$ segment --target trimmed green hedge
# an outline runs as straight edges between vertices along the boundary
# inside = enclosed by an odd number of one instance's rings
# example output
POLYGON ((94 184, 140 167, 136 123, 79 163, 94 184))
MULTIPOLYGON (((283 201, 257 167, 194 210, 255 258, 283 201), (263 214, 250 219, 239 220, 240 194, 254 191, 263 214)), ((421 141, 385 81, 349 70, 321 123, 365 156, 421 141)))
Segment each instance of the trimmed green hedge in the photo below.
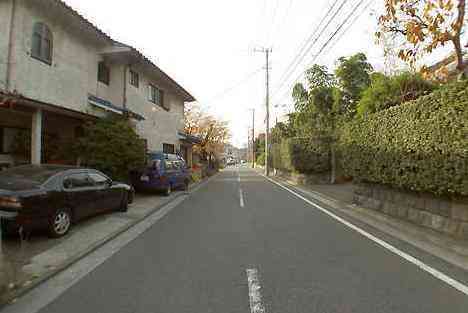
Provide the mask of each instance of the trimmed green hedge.
POLYGON ((468 80, 448 84, 426 96, 421 97, 414 101, 408 102, 348 123, 344 125, 340 132, 338 143, 341 155, 341 164, 345 171, 359 181, 385 184, 396 187, 417 191, 425 191, 440 195, 468 195, 468 80))
POLYGON ((325 139, 301 138, 290 138, 282 140, 281 144, 274 144, 271 150, 272 154, 272 163, 275 168, 292 172, 297 172, 310 174, 315 173, 322 173, 330 170, 330 147, 329 142, 325 139))

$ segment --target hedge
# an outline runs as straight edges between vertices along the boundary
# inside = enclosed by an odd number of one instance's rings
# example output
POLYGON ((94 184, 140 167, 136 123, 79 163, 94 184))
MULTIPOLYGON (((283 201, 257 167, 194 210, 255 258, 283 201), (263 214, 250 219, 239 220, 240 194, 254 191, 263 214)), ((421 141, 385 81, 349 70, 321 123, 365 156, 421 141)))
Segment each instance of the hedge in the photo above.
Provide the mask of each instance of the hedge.
POLYGON ((468 195, 468 80, 449 84, 438 89, 432 93, 407 103, 384 110, 350 122, 344 125, 340 132, 338 143, 341 154, 341 165, 347 173, 359 181, 384 184, 399 188, 412 190, 429 192, 439 195, 468 195))
POLYGON ((281 144, 274 144, 271 150, 273 167, 290 172, 297 172, 310 174, 315 173, 322 173, 330 170, 330 146, 328 140, 321 138, 291 138, 282 140, 281 144))

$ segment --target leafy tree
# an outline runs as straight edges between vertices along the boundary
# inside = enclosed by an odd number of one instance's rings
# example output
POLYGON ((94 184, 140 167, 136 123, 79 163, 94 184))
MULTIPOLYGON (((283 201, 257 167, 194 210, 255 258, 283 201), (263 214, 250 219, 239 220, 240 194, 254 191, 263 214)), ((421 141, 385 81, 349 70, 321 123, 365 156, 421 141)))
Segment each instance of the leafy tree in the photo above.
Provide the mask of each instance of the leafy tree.
POLYGON ((224 147, 230 138, 230 134, 227 122, 218 119, 202 111, 199 106, 193 105, 186 108, 185 115, 185 133, 201 138, 202 142, 194 147, 195 151, 200 153, 201 157, 205 160, 211 160, 213 157, 219 160, 220 154, 224 153, 224 147))
POLYGON ((417 99, 417 98, 434 90, 436 85, 424 79, 421 74, 416 74, 408 72, 405 72, 398 75, 392 76, 386 76, 381 73, 373 73, 371 86, 364 91, 362 98, 358 104, 357 110, 359 117, 367 113, 371 113, 386 109, 393 106, 399 105, 408 101, 417 99))
POLYGON ((385 4, 385 12, 379 18, 379 29, 376 34, 378 41, 383 42, 386 36, 390 36, 400 41, 401 45, 398 54, 401 59, 407 62, 414 67, 417 60, 426 54, 430 54, 437 48, 444 45, 449 42, 453 44, 455 53, 457 57, 457 69, 462 72, 467 66, 464 62, 463 57, 463 48, 460 39, 465 17, 465 0, 424 0, 420 1, 408 0, 384 0, 385 4))
POLYGON ((127 119, 123 117, 109 117, 93 122, 87 123, 84 128, 84 135, 78 139, 74 147, 76 154, 80 156, 82 163, 96 168, 102 171, 111 177, 117 179, 127 180, 130 170, 140 167, 145 164, 145 144, 132 127, 127 119))
POLYGON ((371 84, 370 74, 373 70, 372 64, 368 63, 366 55, 361 52, 347 58, 345 57, 338 58, 338 65, 335 72, 340 90, 335 92, 335 108, 344 113, 350 116, 354 116, 356 110, 356 106, 360 99, 362 92, 371 84))

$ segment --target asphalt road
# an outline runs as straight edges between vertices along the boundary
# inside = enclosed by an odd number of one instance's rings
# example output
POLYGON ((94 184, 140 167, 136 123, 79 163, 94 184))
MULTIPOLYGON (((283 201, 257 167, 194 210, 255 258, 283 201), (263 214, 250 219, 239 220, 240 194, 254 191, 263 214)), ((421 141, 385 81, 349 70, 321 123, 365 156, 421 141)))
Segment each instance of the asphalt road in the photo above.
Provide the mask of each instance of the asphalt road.
POLYGON ((105 313, 140 313, 163 312, 167 313, 254 312, 284 313, 301 312, 307 313, 344 312, 368 313, 389 312, 395 313, 430 312, 447 313, 468 312, 468 296, 325 214, 291 193, 272 183, 250 169, 228 169, 220 174, 207 185, 193 194, 172 211, 41 310, 42 313, 82 312, 105 313))

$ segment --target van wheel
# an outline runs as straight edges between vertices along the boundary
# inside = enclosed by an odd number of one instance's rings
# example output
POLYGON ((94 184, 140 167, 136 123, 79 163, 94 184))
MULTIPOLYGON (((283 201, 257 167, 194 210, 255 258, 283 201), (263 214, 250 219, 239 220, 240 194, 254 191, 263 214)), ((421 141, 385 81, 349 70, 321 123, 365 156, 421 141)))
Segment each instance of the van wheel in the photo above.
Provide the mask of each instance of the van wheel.
POLYGON ((55 211, 55 213, 50 217, 49 222, 49 232, 50 236, 56 238, 61 237, 67 234, 70 229, 72 220, 71 215, 71 211, 68 209, 59 209, 55 211))
POLYGON ((164 195, 167 196, 169 196, 171 194, 172 190, 172 188, 171 184, 168 184, 168 185, 164 191, 164 195))

